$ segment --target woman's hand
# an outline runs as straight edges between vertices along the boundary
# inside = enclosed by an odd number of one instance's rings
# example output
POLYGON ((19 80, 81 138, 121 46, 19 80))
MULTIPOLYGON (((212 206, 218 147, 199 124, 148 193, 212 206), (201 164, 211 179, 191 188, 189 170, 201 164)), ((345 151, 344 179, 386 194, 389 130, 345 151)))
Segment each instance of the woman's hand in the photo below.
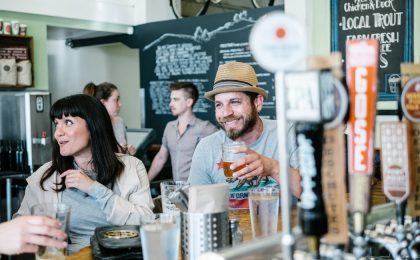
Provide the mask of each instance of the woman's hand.
POLYGON ((0 224, 0 253, 7 254, 33 253, 37 251, 39 246, 49 246, 61 248, 65 248, 67 244, 64 240, 67 238, 66 233, 60 230, 60 224, 57 220, 42 216, 22 216, 15 219, 0 224))
POLYGON ((76 188, 86 193, 89 191, 91 186, 93 185, 94 181, 81 170, 67 170, 60 175, 62 178, 66 176, 65 183, 66 187, 69 188, 76 188))
POLYGON ((121 146, 123 150, 120 152, 125 153, 131 155, 135 155, 137 151, 135 147, 133 145, 129 144, 123 144, 125 145, 121 145, 121 146))
POLYGON ((137 151, 135 147, 133 145, 129 144, 127 144, 125 148, 128 153, 128 154, 133 155, 135 155, 137 151))

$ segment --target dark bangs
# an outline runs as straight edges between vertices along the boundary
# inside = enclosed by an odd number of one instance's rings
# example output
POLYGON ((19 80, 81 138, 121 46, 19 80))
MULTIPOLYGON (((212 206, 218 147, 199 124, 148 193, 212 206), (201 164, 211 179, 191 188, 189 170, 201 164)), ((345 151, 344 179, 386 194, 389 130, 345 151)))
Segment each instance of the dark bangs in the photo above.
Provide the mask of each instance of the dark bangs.
POLYGON ((55 119, 60 119, 64 116, 67 116, 80 117, 84 119, 86 118, 86 115, 82 112, 83 110, 80 105, 81 104, 83 103, 81 99, 83 99, 83 97, 79 98, 75 98, 80 100, 80 103, 75 100, 74 95, 72 100, 68 97, 61 99, 54 103, 50 110, 50 118, 53 123, 55 119))

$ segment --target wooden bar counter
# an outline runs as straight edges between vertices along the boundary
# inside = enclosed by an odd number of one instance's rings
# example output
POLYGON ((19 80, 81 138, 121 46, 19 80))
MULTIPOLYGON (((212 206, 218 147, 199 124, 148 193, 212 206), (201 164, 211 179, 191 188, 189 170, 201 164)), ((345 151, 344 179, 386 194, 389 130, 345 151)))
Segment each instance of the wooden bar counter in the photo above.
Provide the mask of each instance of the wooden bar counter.
MULTIPOLYGON (((241 230, 242 230, 244 241, 247 241, 252 239, 251 221, 248 209, 240 209, 238 210, 230 210, 229 215, 230 219, 235 218, 239 220, 241 230)), ((372 194, 371 199, 372 205, 377 205, 387 203, 386 199, 383 194, 382 190, 382 186, 380 181, 374 180, 372 187, 372 194)), ((91 247, 85 247, 78 252, 70 256, 67 256, 66 259, 71 260, 93 260, 91 247)), ((292 226, 296 226, 298 224, 297 215, 297 209, 293 207, 292 211, 292 226)), ((279 210, 279 214, 278 231, 280 232, 282 228, 281 215, 280 208, 279 210)))

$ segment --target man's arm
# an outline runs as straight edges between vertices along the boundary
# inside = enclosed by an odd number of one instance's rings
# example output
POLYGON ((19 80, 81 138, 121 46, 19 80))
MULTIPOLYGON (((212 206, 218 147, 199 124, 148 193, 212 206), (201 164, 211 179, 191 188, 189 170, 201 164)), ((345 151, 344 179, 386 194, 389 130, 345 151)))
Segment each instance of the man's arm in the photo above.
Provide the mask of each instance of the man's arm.
POLYGON ((151 182, 158 174, 162 169, 164 165, 168 159, 169 155, 169 152, 167 148, 163 145, 161 145, 160 149, 153 159, 151 166, 149 170, 148 175, 149 182, 151 182))
MULTIPOLYGON (((239 179, 243 179, 250 178, 257 176, 269 176, 276 180, 276 181, 280 183, 280 178, 279 174, 280 170, 278 161, 262 155, 246 147, 238 148, 238 153, 242 152, 247 154, 246 156, 238 160, 231 165, 231 169, 234 169, 242 165, 247 165, 241 171, 234 172, 233 176, 239 179)), ((301 192, 301 187, 300 182, 301 180, 299 170, 294 168, 289 168, 290 178, 290 189, 294 196, 299 197, 301 192)))

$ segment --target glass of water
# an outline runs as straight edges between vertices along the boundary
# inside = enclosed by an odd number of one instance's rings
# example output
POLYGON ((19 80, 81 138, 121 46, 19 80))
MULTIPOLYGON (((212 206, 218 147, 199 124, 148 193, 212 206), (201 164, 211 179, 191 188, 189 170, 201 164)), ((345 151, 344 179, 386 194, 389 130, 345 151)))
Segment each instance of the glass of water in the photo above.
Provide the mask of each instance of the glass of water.
POLYGON ((249 189, 249 207, 251 220, 252 234, 253 238, 262 237, 272 235, 277 233, 278 216, 279 208, 279 201, 280 191, 278 187, 256 187, 249 189))
POLYGON ((179 256, 180 227, 177 221, 177 214, 163 213, 161 214, 156 214, 153 219, 146 220, 142 223, 148 222, 147 224, 143 224, 140 228, 141 241, 143 256, 144 260, 177 260, 179 256))
MULTIPOLYGON (((31 215, 46 216, 58 220, 61 224, 61 229, 66 232, 67 232, 70 215, 70 206, 65 204, 59 203, 43 203, 32 206, 31 211, 31 215)), ((37 260, 51 259, 60 260, 65 260, 66 250, 53 247, 39 247, 39 249, 35 255, 37 260)))

